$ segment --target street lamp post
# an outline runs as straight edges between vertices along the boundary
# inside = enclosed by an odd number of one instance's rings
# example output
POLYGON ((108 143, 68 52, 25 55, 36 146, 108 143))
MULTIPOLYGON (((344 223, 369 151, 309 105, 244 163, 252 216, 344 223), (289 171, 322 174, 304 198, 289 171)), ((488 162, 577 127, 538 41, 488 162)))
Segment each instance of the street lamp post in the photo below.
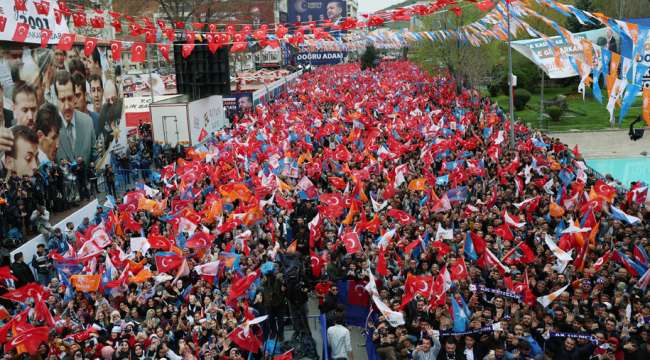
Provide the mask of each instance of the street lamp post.
POLYGON ((513 77, 512 50, 511 41, 512 41, 511 26, 510 5, 510 1, 506 1, 507 13, 508 44, 508 53, 509 71, 508 75, 509 81, 509 105, 510 127, 510 143, 511 149, 515 150, 515 142, 514 119, 514 110, 513 77))

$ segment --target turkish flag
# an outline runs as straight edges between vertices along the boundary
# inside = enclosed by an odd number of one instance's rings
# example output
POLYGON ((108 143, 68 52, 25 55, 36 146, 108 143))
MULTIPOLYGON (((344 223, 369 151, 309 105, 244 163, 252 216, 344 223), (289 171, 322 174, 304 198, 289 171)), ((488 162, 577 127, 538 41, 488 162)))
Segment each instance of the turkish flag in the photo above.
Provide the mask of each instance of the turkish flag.
POLYGON ((186 245, 187 248, 196 249, 202 249, 209 248, 214 240, 215 237, 202 231, 197 231, 187 240, 186 245))
POLYGON ((49 292, 41 285, 37 283, 32 282, 25 285, 15 290, 9 291, 2 295, 0 297, 13 301, 20 302, 24 303, 28 298, 40 299, 44 299, 49 296, 49 292))
POLYGON ((404 248, 404 252, 405 254, 409 254, 421 243, 421 239, 416 239, 410 243, 405 247, 404 248))
POLYGON ((208 135, 208 132, 204 129, 206 128, 202 128, 200 133, 198 139, 199 142, 203 141, 208 135))
POLYGON ((478 9, 483 12, 486 12, 493 8, 495 4, 491 1, 487 0, 483 1, 482 1, 475 3, 475 4, 478 9))
POLYGON ((172 27, 165 29, 164 32, 165 36, 169 39, 170 42, 173 42, 175 39, 175 31, 172 27))
POLYGON ((104 18, 100 16, 96 16, 96 17, 91 18, 90 23, 91 21, 91 26, 96 29, 103 29, 105 25, 105 23, 104 18))
POLYGON ((191 54, 192 56, 192 52, 194 49, 195 44, 193 43, 186 43, 185 45, 184 43, 181 49, 181 55, 183 55, 183 59, 187 59, 191 54))
POLYGON ((229 339, 235 343, 239 347, 249 352, 253 353, 257 353, 262 346, 262 342, 258 336, 249 328, 247 332, 241 325, 228 335, 229 339))
POLYGON ((369 294, 365 289, 366 281, 348 280, 347 299, 348 304, 362 306, 367 308, 369 304, 369 294))
POLYGON ((424 275, 416 276, 409 274, 407 277, 405 284, 405 290, 404 294, 402 298, 402 306, 404 306, 413 300, 416 295, 419 294, 428 299, 431 295, 433 280, 433 276, 429 275, 424 275))
POLYGON ((37 355, 40 344, 48 341, 50 328, 46 326, 41 327, 36 327, 19 332, 18 335, 13 336, 11 340, 6 344, 5 349, 8 352, 19 346, 23 347, 24 350, 31 355, 37 355))
POLYGON ((165 236, 157 234, 150 234, 147 239, 150 245, 151 250, 152 249, 159 249, 167 251, 171 249, 172 245, 171 241, 168 240, 165 236))
POLYGON ((46 48, 52 35, 52 30, 43 28, 43 29, 40 30, 41 40, 41 48, 46 48))
POLYGON ((342 191, 343 190, 344 190, 347 184, 347 182, 343 179, 339 177, 330 176, 332 177, 328 177, 328 179, 329 183, 337 189, 342 191))
POLYGON ((387 211, 387 215, 397 220, 400 224, 405 225, 415 222, 415 220, 412 216, 405 212, 397 209, 391 209, 387 211))
POLYGON ((138 42, 136 42, 132 44, 131 51, 131 61, 134 62, 144 62, 144 61, 146 57, 146 44, 138 42))
POLYGON ((260 275, 260 269, 258 269, 254 272, 246 275, 236 280, 231 284, 229 293, 227 299, 227 303, 229 303, 241 296, 245 294, 250 287, 257 279, 260 275))
POLYGON ((50 310, 42 299, 36 299, 34 306, 34 313, 36 321, 42 321, 52 328, 55 326, 54 319, 50 310))
POLYGON ((500 237, 504 240, 513 240, 514 236, 509 226, 505 223, 504 223, 497 227, 496 227, 495 231, 496 235, 500 237))
POLYGON ((72 14, 74 26, 78 28, 86 26, 87 24, 86 14, 83 12, 78 12, 72 14))
POLYGON ((7 19, 5 16, 0 16, 0 32, 4 32, 5 30, 7 19))
POLYGON ((592 192, 590 195, 590 199, 594 200, 595 199, 600 199, 608 201, 610 203, 612 203, 616 194, 616 189, 611 186, 606 184, 603 180, 599 179, 595 183, 592 188, 592 192))
POLYGON ((122 23, 118 20, 116 19, 112 21, 111 24, 114 28, 116 33, 121 33, 122 31, 122 23))
POLYGON ((26 23, 17 23, 16 28, 12 38, 12 41, 19 42, 24 42, 26 39, 28 35, 29 29, 29 25, 26 23))
POLYGON ((451 279, 455 281, 464 280, 468 278, 469 276, 467 269, 466 264, 463 258, 457 258, 451 266, 450 269, 450 273, 451 279))
POLYGON ((385 255, 385 249, 384 247, 380 247, 378 255, 376 270, 379 275, 384 276, 388 276, 388 272, 385 255))
POLYGON ((176 269, 181 265, 183 261, 183 257, 180 256, 175 253, 170 252, 162 254, 155 256, 155 261, 158 272, 163 273, 168 273, 172 270, 176 269))
POLYGON ((97 45, 97 41, 98 42, 96 38, 92 38, 88 37, 85 39, 84 46, 84 55, 89 58, 92 54, 97 45))
POLYGON ((315 251, 311 250, 310 251, 310 260, 312 272, 312 275, 316 278, 320 278, 322 272, 323 262, 322 260, 315 251))
POLYGON ((158 48, 163 57, 166 61, 170 62, 169 51, 170 53, 170 44, 158 44, 158 48))
POLYGON ((26 0, 15 0, 15 10, 18 11, 27 11, 26 2, 26 0))
POLYGON ((230 51, 234 53, 240 53, 246 51, 248 47, 248 45, 247 43, 242 41, 243 42, 236 42, 232 44, 230 51))
POLYGON ((112 57, 114 62, 119 62, 121 61, 121 57, 122 45, 121 41, 117 41, 113 40, 110 44, 111 51, 112 57))
POLYGON ((2 266, 4 267, 0 267, 0 278, 5 279, 17 280, 17 279, 12 273, 9 266, 2 266))
POLYGON ((47 1, 44 1, 40 2, 34 2, 37 12, 40 15, 48 15, 50 7, 50 3, 47 1))
POLYGON ((293 360, 293 349, 290 350, 280 355, 275 355, 273 358, 273 360, 293 360))
POLYGON ((345 247, 348 254, 353 254, 362 250, 362 247, 359 238, 358 233, 357 233, 353 231, 352 232, 348 232, 342 235, 341 240, 342 241, 343 241, 345 247))

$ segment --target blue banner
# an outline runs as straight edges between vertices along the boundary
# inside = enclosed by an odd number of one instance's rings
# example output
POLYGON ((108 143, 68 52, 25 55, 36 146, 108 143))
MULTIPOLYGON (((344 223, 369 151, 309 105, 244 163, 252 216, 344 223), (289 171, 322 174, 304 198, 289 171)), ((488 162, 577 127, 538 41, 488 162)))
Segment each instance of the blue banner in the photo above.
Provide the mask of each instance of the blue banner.
POLYGON ((321 65, 333 65, 338 64, 343 62, 347 53, 342 51, 323 51, 319 52, 302 52, 298 53, 294 56, 296 64, 308 65, 308 64, 316 66, 321 65))

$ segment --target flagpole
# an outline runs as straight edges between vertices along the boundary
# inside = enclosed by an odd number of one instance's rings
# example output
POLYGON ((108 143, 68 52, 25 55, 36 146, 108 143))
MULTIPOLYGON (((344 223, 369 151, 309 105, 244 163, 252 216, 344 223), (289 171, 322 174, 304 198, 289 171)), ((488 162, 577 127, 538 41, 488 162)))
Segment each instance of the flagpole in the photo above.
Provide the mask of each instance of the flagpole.
POLYGON ((508 40, 508 53, 509 71, 508 75, 509 83, 509 105, 510 127, 510 143, 511 149, 515 150, 515 143, 514 120, 514 108, 513 81, 513 75, 512 52, 512 48, 511 44, 512 38, 511 31, 510 0, 505 0, 507 9, 507 18, 508 40))

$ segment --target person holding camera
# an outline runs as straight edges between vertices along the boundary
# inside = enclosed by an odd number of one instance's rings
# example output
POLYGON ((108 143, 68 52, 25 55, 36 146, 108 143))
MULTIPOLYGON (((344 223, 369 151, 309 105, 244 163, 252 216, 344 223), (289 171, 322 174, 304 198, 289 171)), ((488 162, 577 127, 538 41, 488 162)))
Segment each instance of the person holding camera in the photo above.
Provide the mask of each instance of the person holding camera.
POLYGON ((52 226, 49 222, 50 214, 48 210, 42 205, 37 205, 36 209, 32 213, 30 217, 31 222, 35 229, 47 239, 53 230, 52 226))

